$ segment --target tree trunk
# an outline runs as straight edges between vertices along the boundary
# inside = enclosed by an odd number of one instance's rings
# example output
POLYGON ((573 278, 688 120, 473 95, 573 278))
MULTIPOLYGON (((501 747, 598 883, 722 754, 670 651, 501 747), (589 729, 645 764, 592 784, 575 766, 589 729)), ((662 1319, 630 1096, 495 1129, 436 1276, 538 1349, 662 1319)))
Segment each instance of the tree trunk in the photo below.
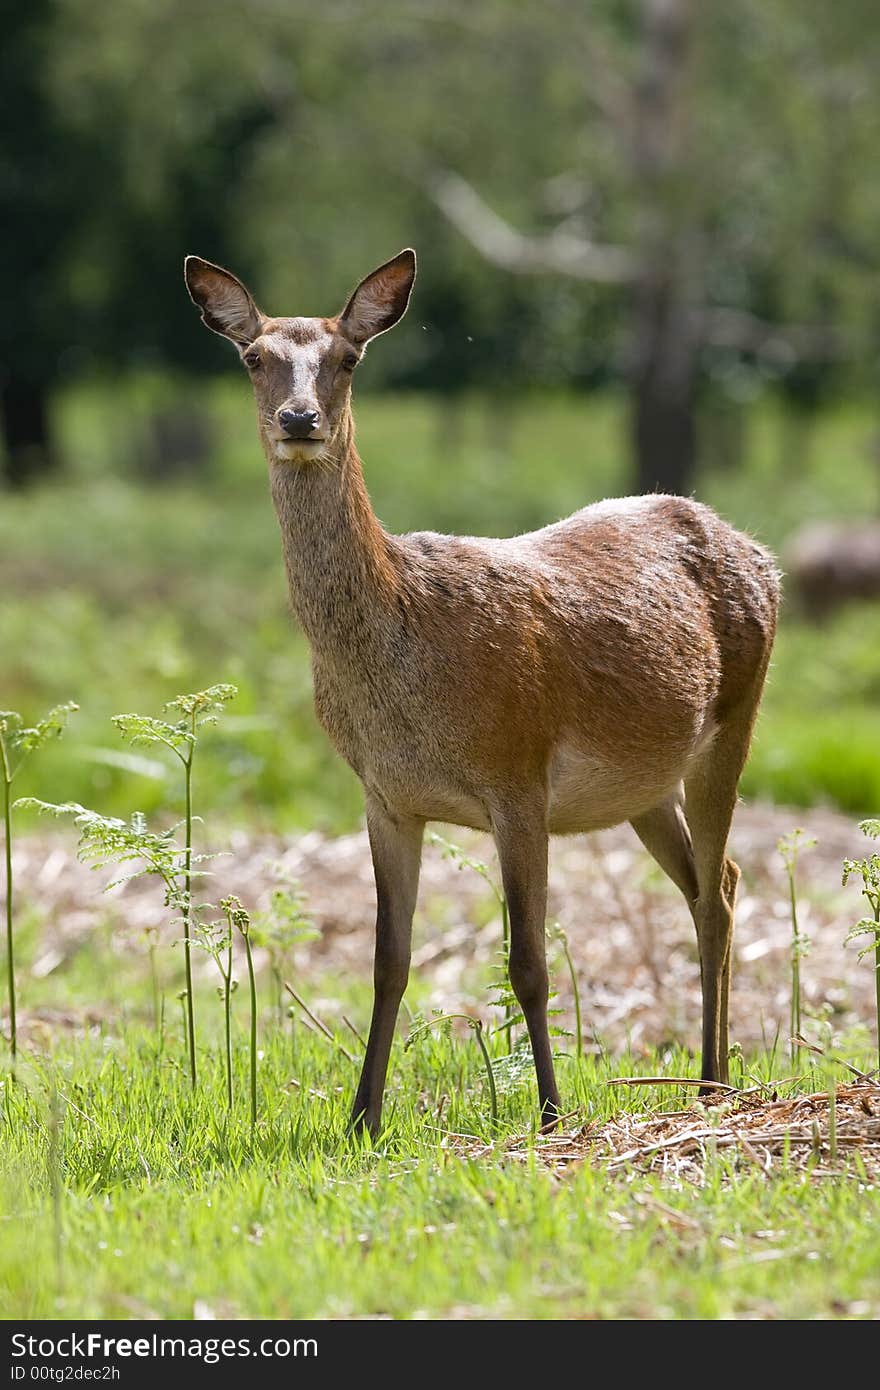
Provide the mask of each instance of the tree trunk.
POLYGON ((636 486, 639 492, 687 493, 693 485, 696 463, 696 345, 693 332, 693 319, 687 297, 671 276, 645 276, 636 291, 634 304, 631 424, 636 486))
POLYGON ((16 489, 23 488, 52 469, 54 462, 49 423, 48 395, 45 385, 7 376, 0 387, 0 427, 3 439, 3 474, 9 486, 16 489))
POLYGON ((695 306, 700 297, 700 240, 688 190, 687 168, 692 120, 689 81, 694 15, 693 0, 644 0, 641 60, 635 86, 632 167, 639 200, 639 273, 633 293, 631 327, 630 376, 633 394, 631 411, 635 482, 639 491, 686 492, 692 485, 696 461, 696 380, 698 345, 695 306))

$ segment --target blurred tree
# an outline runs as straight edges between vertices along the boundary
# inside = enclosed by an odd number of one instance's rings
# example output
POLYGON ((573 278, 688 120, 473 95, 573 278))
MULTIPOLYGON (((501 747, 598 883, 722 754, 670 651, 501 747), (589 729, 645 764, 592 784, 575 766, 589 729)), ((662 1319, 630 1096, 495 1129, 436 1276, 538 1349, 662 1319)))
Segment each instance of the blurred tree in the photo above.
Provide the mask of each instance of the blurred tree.
POLYGON ((469 385, 485 385, 505 402, 536 385, 624 380, 631 391, 635 486, 688 490, 693 480, 698 385, 741 401, 767 381, 781 381, 793 402, 819 401, 832 386, 872 379, 856 360, 876 350, 876 312, 868 289, 876 272, 880 195, 872 170, 880 140, 879 33, 871 0, 672 0, 442 0, 291 0, 244 0, 232 7, 196 0, 35 0, 8 24, 3 73, 13 121, 0 161, 0 207, 15 296, 3 359, 32 392, 52 385, 50 365, 163 363, 189 369, 213 368, 218 352, 195 323, 180 287, 180 258, 188 249, 234 266, 270 310, 330 312, 355 278, 409 241, 422 252, 417 312, 366 366, 367 379, 417 385, 450 397, 469 385))
MULTIPOLYGON (((840 325, 847 318, 838 287, 853 271, 854 226, 864 209, 870 145, 880 134, 876 93, 870 78, 880 55, 879 30, 861 0, 846 3, 848 23, 840 25, 821 4, 778 0, 774 3, 696 4, 694 0, 654 0, 583 7, 549 1, 540 18, 555 16, 570 53, 559 61, 579 64, 592 108, 581 145, 613 151, 603 166, 583 155, 584 169, 568 175, 575 189, 571 209, 588 208, 597 167, 604 186, 605 223, 626 229, 616 246, 595 238, 585 220, 567 215, 550 231, 523 235, 490 207, 476 185, 447 167, 426 183, 438 207, 487 259, 521 275, 544 271, 626 287, 630 328, 624 366, 633 391, 632 431, 637 489, 687 491, 693 484, 696 456, 695 410, 699 367, 742 377, 742 367, 788 378, 792 395, 816 394, 848 349, 840 325), (812 322, 792 325, 785 315, 805 313, 812 322), (793 59, 792 83, 779 77, 793 59)), ((861 276, 876 266, 876 242, 860 237, 861 276)))
MULTIPOLYGON (((850 381, 858 375, 853 358, 877 347, 865 311, 865 288, 878 263, 871 151, 880 141, 880 92, 872 77, 880 58, 880 35, 869 0, 846 0, 831 11, 819 0, 592 0, 545 0, 541 7, 507 0, 349 3, 327 0, 320 25, 309 27, 254 0, 255 12, 270 18, 273 51, 294 57, 306 115, 295 135, 283 129, 266 142, 264 169, 275 181, 253 183, 257 202, 286 198, 276 158, 292 159, 310 172, 310 198, 296 203, 296 240, 326 266, 364 241, 379 246, 379 229, 419 221, 431 254, 419 302, 432 304, 431 335, 413 352, 411 339, 398 338, 385 355, 412 353, 406 373, 434 383, 442 379, 505 380, 513 390, 548 379, 584 380, 600 365, 630 383, 635 486, 689 491, 696 461, 695 411, 700 378, 738 400, 768 381, 830 385, 843 363, 850 381), (506 274, 481 272, 425 220, 412 191, 423 192, 482 258, 506 274), (553 286, 562 276, 572 285, 567 315, 553 286), (550 366, 548 341, 563 349, 550 366)), ((268 264, 277 263, 280 220, 270 214, 255 227, 268 264)), ((286 230, 290 282, 305 274, 286 230)))
POLYGON ((0 61, 0 84, 4 97, 4 117, 0 131, 0 252, 4 273, 4 312, 0 319, 0 423, 3 441, 3 471, 8 484, 17 488, 51 468, 54 458, 50 437, 49 406, 68 332, 62 265, 67 247, 77 231, 71 150, 67 159, 58 159, 66 141, 43 81, 51 38, 52 0, 33 0, 29 5, 6 7, 0 61))
POLYGON ((180 291, 182 251, 190 240, 207 240, 223 255, 232 219, 226 202, 234 196, 244 152, 268 117, 266 105, 234 63, 240 82, 219 71, 214 89, 205 91, 210 137, 200 142, 197 123, 180 128, 182 82, 168 89, 173 104, 161 111, 163 62, 174 35, 169 12, 153 63, 144 34, 107 23, 116 8, 67 0, 33 0, 6 13, 0 71, 6 106, 0 144, 0 245, 6 278, 0 345, 0 423, 3 439, 2 467, 8 484, 19 488, 49 472, 58 462, 51 435, 51 397, 61 378, 91 363, 118 368, 153 361, 199 365, 199 349, 179 327, 190 320, 180 291), (163 137, 151 150, 147 112, 162 125, 163 137))
POLYGON ((69 254, 67 267, 80 347, 95 361, 119 367, 159 363, 212 370, 217 356, 191 333, 191 312, 181 288, 183 254, 198 245, 216 260, 234 259, 246 274, 254 267, 236 235, 242 224, 243 185, 263 129, 277 119, 272 97, 259 77, 253 45, 247 41, 247 17, 237 10, 209 10, 197 0, 57 0, 50 79, 57 109, 64 112, 65 133, 89 151, 90 167, 85 231, 69 254))

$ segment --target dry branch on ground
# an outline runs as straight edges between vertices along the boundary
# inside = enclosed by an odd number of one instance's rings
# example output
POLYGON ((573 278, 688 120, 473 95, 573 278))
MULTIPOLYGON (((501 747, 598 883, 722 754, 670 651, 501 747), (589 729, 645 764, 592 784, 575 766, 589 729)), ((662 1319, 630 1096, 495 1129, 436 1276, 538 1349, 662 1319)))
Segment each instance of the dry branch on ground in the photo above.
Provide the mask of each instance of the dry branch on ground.
MULTIPOLYGON (((866 1080, 837 1086, 832 1110, 828 1091, 779 1097, 769 1087, 734 1093, 717 1100, 697 1102, 679 1111, 648 1114, 622 1113, 605 1123, 590 1123, 566 1132, 539 1136, 535 1142, 538 1154, 549 1167, 559 1170, 578 1162, 601 1163, 609 1173, 653 1173, 672 1185, 701 1184, 722 1155, 738 1172, 750 1168, 764 1175, 797 1169, 810 1179, 847 1176, 866 1184, 880 1182, 880 1083, 866 1080)), ((524 1161, 530 1150, 530 1140, 516 1139, 501 1146, 507 1159, 524 1161)), ((452 1148, 476 1157, 477 1146, 462 1139, 451 1143, 452 1148)), ((492 1151, 484 1144, 478 1145, 481 1154, 492 1151)))

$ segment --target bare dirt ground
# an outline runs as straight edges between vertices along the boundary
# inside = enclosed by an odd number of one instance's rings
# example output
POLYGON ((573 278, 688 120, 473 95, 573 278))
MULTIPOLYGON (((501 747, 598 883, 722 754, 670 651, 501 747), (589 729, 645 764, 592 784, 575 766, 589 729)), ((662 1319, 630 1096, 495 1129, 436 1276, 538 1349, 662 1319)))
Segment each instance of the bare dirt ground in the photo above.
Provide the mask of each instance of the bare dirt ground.
MULTIPOLYGON (((565 930, 579 979, 586 1045, 612 1050, 676 1042, 699 1048, 700 980, 693 927, 681 897, 656 868, 627 826, 554 843, 551 856, 550 914, 565 930)), ((742 804, 735 818, 730 850, 743 869, 737 916, 730 1036, 746 1048, 778 1039, 782 1055, 787 1051, 790 986, 790 912, 787 881, 776 846, 779 837, 799 825, 818 839, 817 847, 802 855, 798 872, 801 928, 812 944, 801 966, 807 1033, 817 1034, 817 1019, 828 1019, 837 1034, 860 1024, 874 1027, 874 972, 842 938, 862 913, 857 886, 841 887, 842 858, 865 855, 867 843, 852 820, 829 810, 796 811, 742 804)), ((239 831, 228 837, 227 855, 215 861, 208 897, 235 892, 252 912, 264 908, 280 874, 299 879, 319 936, 296 950, 293 963, 299 987, 308 994, 311 981, 332 974, 368 982, 371 972, 374 896, 366 833, 331 839, 311 832, 291 842, 256 840, 239 831)), ((161 892, 146 880, 102 896, 101 876, 76 863, 74 835, 54 832, 20 836, 15 857, 19 909, 37 912, 38 947, 19 969, 41 979, 64 966, 109 914, 125 927, 116 936, 119 951, 138 949, 142 929, 163 921, 161 892)), ((496 960, 500 937, 499 911, 485 882, 472 869, 460 868, 433 843, 426 845, 415 934, 414 969, 429 989, 428 1008, 477 1012, 487 1008, 486 968, 496 960)), ((558 945, 550 945, 554 984, 569 1027, 572 1019, 572 991, 558 945)), ((484 837, 450 829, 443 833, 486 861, 498 877, 491 843, 484 837)), ((89 1018, 37 1010, 42 1025, 86 1023, 89 1018)), ((101 1013, 101 981, 96 979, 95 1014, 101 1013)), ((321 1006, 332 1018, 334 999, 324 998, 321 1006)))

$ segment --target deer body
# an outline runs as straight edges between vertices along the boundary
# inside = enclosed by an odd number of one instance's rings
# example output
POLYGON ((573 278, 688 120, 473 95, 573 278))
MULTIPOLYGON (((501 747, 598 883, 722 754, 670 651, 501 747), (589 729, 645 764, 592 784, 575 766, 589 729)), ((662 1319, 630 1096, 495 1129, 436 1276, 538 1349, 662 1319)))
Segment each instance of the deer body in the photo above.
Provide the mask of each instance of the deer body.
POLYGON ((424 825, 436 819, 493 833, 511 917, 511 980, 529 1026, 544 1120, 557 1114, 558 1100, 546 1021, 547 979, 544 946, 548 834, 588 831, 629 820, 655 858, 683 891, 697 926, 704 991, 703 1078, 726 1078, 730 945, 738 868, 726 856, 727 834, 774 634, 779 581, 769 554, 698 503, 678 497, 650 496, 597 503, 539 531, 509 539, 386 533, 372 511, 354 443, 345 361, 402 315, 415 268, 404 253, 363 281, 338 320, 267 320, 230 273, 189 257, 186 280, 210 327, 233 338, 254 373, 273 498, 280 525, 292 606, 311 643, 317 718, 364 785, 378 899, 374 1016, 353 1118, 376 1131, 395 1020, 406 979, 424 825))
POLYGON ((357 511, 368 506, 353 451, 337 473, 276 474, 273 490, 284 542, 292 601, 312 641, 316 711, 329 736, 367 788, 390 811, 492 831, 492 808, 515 792, 546 786, 549 833, 572 833, 612 826, 649 810, 684 779, 691 761, 710 740, 727 703, 736 700, 744 656, 753 669, 761 662, 767 615, 762 600, 763 553, 700 505, 677 497, 650 497, 600 503, 532 534, 501 540, 421 534, 390 536, 357 511), (714 595, 707 580, 723 566, 744 577, 741 593, 714 595), (345 496, 349 472, 354 499, 345 496))

